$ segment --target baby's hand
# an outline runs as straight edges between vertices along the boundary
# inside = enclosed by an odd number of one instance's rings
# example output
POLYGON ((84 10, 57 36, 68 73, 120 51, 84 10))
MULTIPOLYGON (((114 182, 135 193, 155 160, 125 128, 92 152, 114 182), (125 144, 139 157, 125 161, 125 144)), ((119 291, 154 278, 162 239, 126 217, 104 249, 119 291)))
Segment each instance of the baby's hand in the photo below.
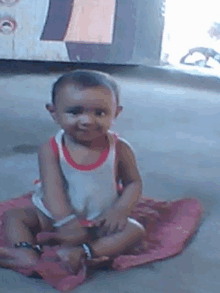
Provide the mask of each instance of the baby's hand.
POLYGON ((98 226, 100 228, 97 233, 99 237, 107 236, 113 233, 119 232, 123 230, 127 222, 127 216, 122 210, 112 207, 108 209, 95 220, 96 222, 96 226, 98 226))
POLYGON ((86 232, 84 228, 88 227, 92 227, 96 224, 95 223, 94 221, 82 220, 74 219, 74 220, 67 224, 61 227, 57 228, 56 227, 56 232, 52 233, 42 232, 37 235, 37 237, 39 244, 46 245, 54 246, 55 245, 73 244, 76 242, 76 238, 79 238, 84 236, 86 232))

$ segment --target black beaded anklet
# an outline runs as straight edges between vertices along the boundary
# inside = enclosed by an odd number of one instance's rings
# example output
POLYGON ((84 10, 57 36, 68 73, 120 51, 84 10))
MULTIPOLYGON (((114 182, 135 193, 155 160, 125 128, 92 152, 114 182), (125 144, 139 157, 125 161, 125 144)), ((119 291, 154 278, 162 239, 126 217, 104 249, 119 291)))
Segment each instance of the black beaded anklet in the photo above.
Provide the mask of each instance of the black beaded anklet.
POLYGON ((19 243, 15 243, 14 246, 16 248, 26 248, 35 250, 40 256, 43 252, 43 249, 42 245, 38 244, 37 245, 33 245, 27 242, 17 242, 19 243))

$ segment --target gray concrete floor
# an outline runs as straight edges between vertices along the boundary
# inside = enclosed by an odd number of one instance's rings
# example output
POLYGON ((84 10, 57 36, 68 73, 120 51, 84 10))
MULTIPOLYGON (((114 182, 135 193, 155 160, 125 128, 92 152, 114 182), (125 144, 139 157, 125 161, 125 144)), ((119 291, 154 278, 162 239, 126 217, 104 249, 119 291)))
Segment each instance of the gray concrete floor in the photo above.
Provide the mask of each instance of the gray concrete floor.
MULTIPOLYGON (((143 68, 124 68, 122 70, 106 70, 114 73, 121 87, 121 102, 124 107, 124 111, 118 119, 114 128, 118 132, 133 145, 144 184, 144 193, 156 199, 170 200, 186 197, 196 197, 202 202, 206 210, 202 224, 198 232, 182 253, 175 257, 122 272, 108 271, 96 271, 92 278, 78 288, 74 292, 88 292, 92 290, 100 292, 149 292, 166 293, 170 292, 193 293, 219 293, 220 256, 218 248, 220 241, 220 217, 219 213, 220 205, 220 188, 219 184, 220 164, 220 93, 182 86, 177 77, 177 85, 166 83, 153 75, 149 78, 145 78, 143 68), (141 71, 142 77, 137 75, 137 71, 141 71)), ((51 85, 62 72, 26 72, 20 73, 13 70, 0 74, 0 96, 1 100, 0 119, 0 135, 1 139, 0 154, 0 178, 1 190, 0 197, 1 201, 17 197, 33 189, 32 181, 38 177, 38 171, 36 149, 39 144, 55 133, 57 129, 44 107, 46 102, 50 101, 50 95, 51 85), (17 152, 15 148, 21 145, 29 145, 30 151, 24 149, 24 153, 17 152)), ((42 280, 27 278, 17 273, 1 268, 0 288, 7 292, 57 292, 42 280)))

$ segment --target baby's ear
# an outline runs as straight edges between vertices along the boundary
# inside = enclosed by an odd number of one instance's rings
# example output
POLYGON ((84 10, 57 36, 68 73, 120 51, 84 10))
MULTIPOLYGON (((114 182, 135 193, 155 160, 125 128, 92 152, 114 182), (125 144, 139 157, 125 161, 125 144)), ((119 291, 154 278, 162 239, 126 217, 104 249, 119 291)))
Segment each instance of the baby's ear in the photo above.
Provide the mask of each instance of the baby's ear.
POLYGON ((51 113, 55 111, 54 106, 53 104, 47 104, 46 103, 45 108, 51 113))
POLYGON ((50 114, 55 122, 57 122, 56 111, 55 110, 55 106, 52 104, 46 104, 45 107, 47 110, 48 112, 49 110, 50 114))
POLYGON ((123 108, 122 106, 118 106, 116 112, 115 118, 117 118, 121 112, 122 112, 123 108))

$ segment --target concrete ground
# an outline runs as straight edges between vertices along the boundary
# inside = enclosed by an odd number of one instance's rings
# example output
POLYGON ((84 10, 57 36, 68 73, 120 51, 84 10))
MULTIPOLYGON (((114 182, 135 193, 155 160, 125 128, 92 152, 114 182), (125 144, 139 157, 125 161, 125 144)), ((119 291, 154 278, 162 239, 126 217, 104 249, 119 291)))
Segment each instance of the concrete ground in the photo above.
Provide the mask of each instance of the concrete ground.
MULTIPOLYGON (((121 102, 124 107, 124 111, 118 119, 114 128, 118 132, 133 145, 144 184, 144 193, 156 199, 172 200, 187 197, 196 197, 202 202, 206 210, 202 224, 198 232, 183 252, 178 256, 121 272, 103 270, 95 272, 92 278, 73 291, 78 292, 119 292, 134 293, 138 292, 159 293, 179 292, 184 293, 219 293, 220 256, 218 248, 220 243, 220 188, 219 184, 220 164, 220 96, 218 90, 218 79, 201 76, 193 78, 190 74, 183 74, 174 70, 168 71, 161 69, 148 69, 144 67, 125 67, 103 66, 90 66, 90 67, 111 72, 117 79, 121 87, 121 102)), ((50 101, 50 95, 51 85, 66 68, 40 63, 30 64, 3 62, 0 67, 0 96, 1 100, 0 115, 0 181, 1 187, 0 200, 4 201, 8 199, 15 198, 33 189, 32 183, 34 179, 38 178, 38 170, 36 150, 38 145, 52 135, 56 133, 57 129, 44 107, 46 102, 50 101)), ((0 269, 0 288, 2 292, 58 292, 41 279, 27 278, 11 270, 0 269)))

